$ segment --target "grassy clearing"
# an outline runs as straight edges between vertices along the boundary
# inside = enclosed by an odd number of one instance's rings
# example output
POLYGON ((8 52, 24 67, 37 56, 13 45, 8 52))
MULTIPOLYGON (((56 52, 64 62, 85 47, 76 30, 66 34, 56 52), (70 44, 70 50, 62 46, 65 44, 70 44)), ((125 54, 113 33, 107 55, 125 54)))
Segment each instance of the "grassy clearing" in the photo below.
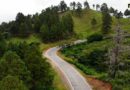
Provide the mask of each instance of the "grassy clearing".
POLYGON ((34 43, 32 42, 41 43, 40 37, 39 39, 37 35, 30 35, 30 36, 26 38, 22 38, 16 37, 9 39, 8 42, 19 43, 20 42, 24 42, 24 41, 28 43, 34 43))

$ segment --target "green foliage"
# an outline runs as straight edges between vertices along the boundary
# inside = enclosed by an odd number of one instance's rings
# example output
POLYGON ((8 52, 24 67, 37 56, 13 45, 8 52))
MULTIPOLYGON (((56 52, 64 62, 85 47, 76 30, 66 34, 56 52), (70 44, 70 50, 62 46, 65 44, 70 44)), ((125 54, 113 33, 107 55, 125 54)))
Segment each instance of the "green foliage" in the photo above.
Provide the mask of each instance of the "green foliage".
POLYGON ((82 64, 75 62, 72 63, 71 61, 72 64, 76 65, 76 67, 77 67, 81 70, 86 74, 91 75, 96 75, 97 74, 95 70, 94 69, 90 69, 90 68, 82 64))
POLYGON ((2 56, 7 49, 7 44, 2 33, 0 33, 0 58, 2 56))
POLYGON ((61 1, 59 7, 60 11, 63 12, 67 10, 67 4, 63 1, 61 1))
POLYGON ((87 38, 89 44, 90 43, 95 41, 99 41, 103 40, 103 35, 99 34, 94 34, 92 35, 87 38))
POLYGON ((79 1, 77 4, 76 14, 80 17, 82 13, 82 5, 79 1))
POLYGON ((125 16, 129 16, 130 14, 130 10, 126 9, 124 13, 125 16))
POLYGON ((118 19, 123 18, 123 14, 121 11, 119 12, 114 16, 118 19))
POLYGON ((44 20, 43 24, 44 23, 41 27, 40 30, 40 31, 42 39, 44 42, 52 42, 57 41, 68 38, 65 36, 73 35, 73 25, 74 27, 73 22, 73 20, 71 16, 72 15, 67 15, 63 16, 60 18, 57 11, 56 7, 51 7, 53 8, 47 8, 45 12, 43 12, 43 16, 40 17, 45 17, 44 20))
POLYGON ((94 17, 91 21, 92 28, 93 26, 94 28, 97 23, 97 21, 94 17))
MULTIPOLYGON (((86 57, 86 61, 84 62, 80 61, 83 65, 84 63, 89 66, 94 67, 95 67, 97 71, 106 71, 107 69, 107 65, 105 64, 107 57, 105 56, 107 52, 104 50, 96 49, 94 50, 87 55, 86 57)), ((79 59, 82 60, 82 59, 83 58, 79 59)))
POLYGON ((32 23, 31 16, 30 15, 26 16, 25 17, 22 13, 18 13, 16 17, 16 20, 11 23, 9 32, 14 36, 26 37, 27 36, 31 33, 34 32, 32 28, 32 23))
POLYGON ((25 53, 25 57, 27 58, 24 58, 26 64, 28 68, 31 72, 32 78, 33 76, 33 82, 32 80, 33 84, 33 89, 35 90, 39 90, 48 89, 48 90, 52 88, 53 80, 53 75, 52 71, 50 67, 50 64, 45 61, 47 60, 43 59, 42 58, 42 57, 38 49, 37 50, 37 46, 34 44, 30 45, 30 46, 27 51, 27 53, 25 53))
POLYGON ((108 34, 110 32, 112 23, 112 18, 108 12, 102 12, 102 33, 104 34, 108 34))
POLYGON ((63 26, 62 27, 64 30, 66 34, 70 35, 74 33, 73 29, 74 27, 74 23, 71 15, 69 14, 66 15, 62 17, 62 21, 61 22, 63 26))
MULTIPOLYGON (((96 77, 101 80, 106 81, 112 84, 113 88, 111 89, 116 90, 129 90, 130 88, 129 84, 130 82, 130 75, 129 70, 130 72, 129 66, 130 64, 129 55, 127 55, 126 54, 127 52, 124 53, 125 55, 124 57, 123 55, 123 62, 125 62, 126 63, 122 63, 120 67, 120 71, 118 71, 119 75, 118 73, 115 78, 112 79, 109 75, 108 70, 109 70, 108 65, 109 61, 108 60, 107 53, 107 49, 113 46, 112 42, 108 39, 104 39, 104 40, 96 42, 89 43, 85 43, 68 47, 62 49, 61 52, 67 57, 68 61, 76 66, 85 73, 89 75, 94 75, 94 77, 96 77)), ((130 44, 128 43, 129 39, 127 39, 125 44, 130 44)))
POLYGON ((84 3, 85 10, 86 9, 90 9, 90 7, 88 1, 86 0, 84 3))
POLYGON ((108 12, 109 11, 108 8, 107 4, 105 3, 104 2, 101 6, 101 11, 104 12, 108 12))
POLYGON ((9 76, 4 77, 0 83, 0 90, 29 90, 26 86, 26 84, 25 86, 22 80, 21 81, 18 77, 7 75, 9 76))
POLYGON ((0 76, 0 80, 3 80, 1 79, 8 75, 16 76, 22 80, 24 81, 24 83, 28 84, 29 83, 31 79, 30 74, 30 70, 29 72, 25 64, 15 52, 9 51, 5 53, 2 59, 1 61, 0 59, 0 72, 1 72, 0 76))
POLYGON ((17 53, 20 57, 24 61, 26 66, 30 72, 31 77, 32 79, 30 83, 31 85, 30 84, 31 89, 36 90, 47 90, 45 89, 49 90, 53 89, 53 81, 54 75, 51 68, 50 64, 45 60, 47 59, 43 59, 41 55, 41 53, 38 48, 38 44, 36 43, 26 44, 28 43, 24 42, 22 43, 17 44, 19 45, 14 44, 10 45, 10 48, 9 49, 13 51, 16 51, 17 53))

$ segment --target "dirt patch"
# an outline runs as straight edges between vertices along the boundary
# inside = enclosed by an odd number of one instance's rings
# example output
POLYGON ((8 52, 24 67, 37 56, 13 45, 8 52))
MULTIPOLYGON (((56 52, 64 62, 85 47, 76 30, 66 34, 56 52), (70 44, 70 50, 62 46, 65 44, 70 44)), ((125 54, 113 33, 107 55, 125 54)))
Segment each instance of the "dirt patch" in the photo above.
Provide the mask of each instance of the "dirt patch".
POLYGON ((94 78, 90 76, 86 76, 86 78, 88 82, 93 88, 95 90, 112 90, 112 85, 106 82, 104 82, 95 78, 94 78))

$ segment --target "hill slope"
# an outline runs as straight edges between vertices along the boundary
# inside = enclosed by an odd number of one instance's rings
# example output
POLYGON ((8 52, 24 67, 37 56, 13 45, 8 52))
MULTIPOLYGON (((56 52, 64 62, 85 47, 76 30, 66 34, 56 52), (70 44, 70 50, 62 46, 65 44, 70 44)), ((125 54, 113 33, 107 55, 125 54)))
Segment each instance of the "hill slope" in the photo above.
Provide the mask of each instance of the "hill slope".
MULTIPOLYGON (((102 26, 102 16, 101 12, 92 10, 83 10, 83 15, 80 17, 75 16, 77 15, 71 15, 73 16, 74 24, 74 29, 76 33, 78 36, 78 38, 85 38, 92 34, 98 32, 99 34, 102 26), (94 17, 97 21, 97 25, 93 28, 91 24, 92 17, 93 19, 94 17)), ((122 29, 127 31, 130 32, 130 28, 129 23, 130 25, 130 20, 128 19, 121 19, 120 22, 121 20, 122 29)), ((117 23, 117 20, 113 17, 112 31, 115 30, 115 27, 117 23)))

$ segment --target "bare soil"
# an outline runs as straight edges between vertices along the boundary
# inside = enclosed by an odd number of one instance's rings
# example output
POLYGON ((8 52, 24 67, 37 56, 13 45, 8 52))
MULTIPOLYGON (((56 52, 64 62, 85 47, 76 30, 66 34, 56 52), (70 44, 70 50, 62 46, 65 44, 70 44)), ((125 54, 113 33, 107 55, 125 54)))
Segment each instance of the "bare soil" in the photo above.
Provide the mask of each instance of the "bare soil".
POLYGON ((88 82, 93 88, 93 90, 112 90, 112 85, 108 83, 97 79, 90 76, 86 76, 86 78, 88 82))

